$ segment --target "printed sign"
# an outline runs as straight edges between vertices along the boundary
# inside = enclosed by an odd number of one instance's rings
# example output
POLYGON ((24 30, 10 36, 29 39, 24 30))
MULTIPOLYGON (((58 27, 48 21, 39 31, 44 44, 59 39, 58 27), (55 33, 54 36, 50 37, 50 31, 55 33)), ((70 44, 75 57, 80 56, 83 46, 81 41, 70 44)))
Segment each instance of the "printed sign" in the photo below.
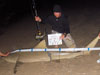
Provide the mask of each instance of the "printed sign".
POLYGON ((60 39, 60 36, 63 34, 59 33, 55 33, 57 34, 49 34, 48 37, 48 45, 61 45, 62 43, 62 39, 60 39))

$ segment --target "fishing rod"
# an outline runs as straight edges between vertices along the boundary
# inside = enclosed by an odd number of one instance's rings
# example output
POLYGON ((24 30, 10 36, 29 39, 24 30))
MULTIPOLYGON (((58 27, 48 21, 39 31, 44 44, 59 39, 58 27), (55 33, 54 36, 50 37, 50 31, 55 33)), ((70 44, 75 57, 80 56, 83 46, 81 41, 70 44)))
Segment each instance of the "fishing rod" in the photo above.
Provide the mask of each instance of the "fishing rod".
MULTIPOLYGON (((37 33, 36 31, 35 38, 37 40, 42 40, 44 36, 40 30, 40 25, 38 21, 36 21, 37 33)), ((38 15, 36 7, 35 0, 32 0, 32 5, 33 11, 35 15, 35 16, 39 16, 38 15)))

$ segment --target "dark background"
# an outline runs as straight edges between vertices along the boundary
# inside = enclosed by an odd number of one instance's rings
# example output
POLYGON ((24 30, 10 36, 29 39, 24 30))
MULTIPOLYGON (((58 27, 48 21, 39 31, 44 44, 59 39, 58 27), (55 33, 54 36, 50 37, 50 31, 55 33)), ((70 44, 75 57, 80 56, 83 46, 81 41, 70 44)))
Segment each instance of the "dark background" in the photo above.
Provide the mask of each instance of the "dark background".
MULTIPOLYGON (((9 27, 12 23, 15 23, 22 18, 27 15, 27 14, 32 15, 32 1, 30 0, 0 0, 0 28, 5 28, 9 27)), ((79 9, 77 10, 84 8, 98 8, 100 7, 99 0, 35 0, 37 8, 38 11, 39 9, 39 14, 43 12, 44 11, 50 11, 52 8, 54 4, 59 4, 63 7, 61 8, 72 9, 79 9)))
MULTIPOLYGON (((32 12, 32 1, 30 0, 0 0, 0 50, 7 50, 5 51, 20 49, 25 48, 33 48, 33 44, 35 46, 38 42, 39 41, 35 40, 35 35, 37 31, 36 26, 36 22, 34 22, 34 14, 32 12)), ((99 4, 100 2, 96 0, 92 1, 93 0, 36 0, 36 7, 38 11, 38 15, 43 19, 47 19, 44 17, 46 17, 52 13, 52 9, 55 3, 61 5, 63 12, 65 16, 67 15, 69 20, 71 33, 76 42, 76 43, 78 46, 79 47, 84 47, 97 36, 98 32, 100 29, 100 4, 99 4)), ((42 32, 44 26, 41 24, 40 27, 42 32)), ((46 25, 45 26, 47 26, 48 30, 48 32, 50 28, 46 25)))

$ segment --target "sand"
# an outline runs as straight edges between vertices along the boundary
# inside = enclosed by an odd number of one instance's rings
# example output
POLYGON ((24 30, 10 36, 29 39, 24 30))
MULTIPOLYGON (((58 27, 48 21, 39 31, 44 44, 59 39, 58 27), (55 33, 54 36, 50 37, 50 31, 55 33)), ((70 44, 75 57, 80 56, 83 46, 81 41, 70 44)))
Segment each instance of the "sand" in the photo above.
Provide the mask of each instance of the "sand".
MULTIPOLYGON (((99 65, 96 61, 100 58, 98 55, 100 51, 97 51, 93 52, 89 55, 84 55, 76 57, 76 58, 68 59, 53 61, 45 62, 41 61, 43 62, 25 63, 18 63, 16 75, 99 75, 100 73, 100 63, 99 65)), ((74 38, 77 45, 77 47, 86 47, 98 34, 99 29, 100 31, 100 11, 97 9, 92 9, 84 8, 86 9, 78 10, 70 10, 65 13, 69 16, 70 23, 71 33, 73 37, 74 38)), ((34 38, 34 33, 36 29, 35 30, 34 22, 29 16, 21 20, 13 26, 8 29, 6 33, 0 36, 0 49, 10 51, 17 49, 24 48, 32 48, 38 43, 34 38)), ((14 69, 15 63, 11 63, 7 62, 0 58, 0 75, 13 75, 13 71, 14 69)), ((99 46, 100 41, 99 41, 96 46, 96 47, 100 47, 99 46)))

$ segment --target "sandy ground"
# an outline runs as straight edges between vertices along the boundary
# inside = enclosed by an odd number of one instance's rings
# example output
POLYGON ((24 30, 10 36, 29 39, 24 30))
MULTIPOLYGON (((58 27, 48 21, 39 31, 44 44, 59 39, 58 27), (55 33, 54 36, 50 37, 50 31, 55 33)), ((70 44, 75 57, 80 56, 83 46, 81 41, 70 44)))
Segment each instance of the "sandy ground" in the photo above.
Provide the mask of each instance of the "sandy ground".
MULTIPOLYGON (((57 61, 46 62, 28 63, 19 63, 19 65, 17 67, 17 71, 16 75, 99 75, 100 71, 100 64, 96 64, 98 63, 96 62, 100 57, 98 55, 100 51, 94 51, 96 52, 92 52, 91 55, 85 56, 79 56, 75 58, 67 60, 68 59, 57 61)), ((74 38, 77 45, 77 47, 84 47, 90 43, 98 34, 99 29, 100 31, 100 25, 99 27, 100 21, 100 12, 99 10, 95 8, 96 9, 92 9, 84 8, 86 9, 78 10, 70 10, 65 13, 68 14, 70 23, 71 31, 71 33, 73 37, 74 38)), ((6 51, 6 50, 9 51, 22 48, 32 48, 38 43, 34 38, 34 34, 35 28, 34 23, 30 17, 26 17, 7 30, 7 32, 1 36, 0 37, 0 49, 6 51)), ((0 75, 14 75, 13 73, 15 64, 9 63, 5 61, 1 58, 0 59, 0 75)), ((100 42, 100 40, 96 46, 98 47, 100 42)))
POLYGON ((37 63, 23 64, 18 67, 17 70, 18 71, 16 75, 29 75, 27 74, 31 75, 35 74, 33 75, 99 75, 100 73, 100 64, 97 64, 96 61, 98 58, 98 53, 95 52, 89 56, 80 56, 76 58, 68 60, 53 61, 49 62, 43 62, 39 63, 39 62, 37 63), (26 68, 28 69, 23 69, 26 68), (95 54, 97 55, 94 55, 95 54))

